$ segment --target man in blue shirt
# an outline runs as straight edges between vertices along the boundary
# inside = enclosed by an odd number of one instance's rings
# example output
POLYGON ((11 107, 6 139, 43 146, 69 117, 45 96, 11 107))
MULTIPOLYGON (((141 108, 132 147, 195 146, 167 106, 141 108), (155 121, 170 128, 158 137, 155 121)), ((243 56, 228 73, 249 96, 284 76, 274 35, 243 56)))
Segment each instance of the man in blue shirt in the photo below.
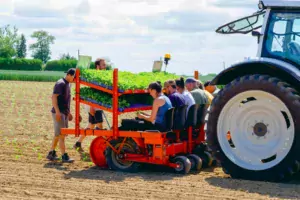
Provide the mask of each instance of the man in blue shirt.
POLYGON ((179 107, 185 105, 185 100, 183 95, 177 92, 176 87, 176 82, 173 80, 169 80, 164 83, 164 86, 166 93, 170 100, 174 108, 179 107))

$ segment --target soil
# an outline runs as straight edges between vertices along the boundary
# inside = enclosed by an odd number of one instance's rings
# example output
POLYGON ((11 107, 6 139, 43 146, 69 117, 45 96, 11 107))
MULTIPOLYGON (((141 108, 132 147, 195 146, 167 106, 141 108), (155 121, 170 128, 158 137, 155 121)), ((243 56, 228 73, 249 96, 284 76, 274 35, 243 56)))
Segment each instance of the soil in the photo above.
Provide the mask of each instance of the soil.
MULTIPOLYGON (((54 83, 50 83, 6 81, 0 81, 1 92, 0 99, 0 126, 0 199, 122 199, 222 199, 300 199, 300 178, 296 178, 290 183, 286 184, 244 181, 231 179, 219 167, 206 169, 197 174, 192 173, 184 176, 174 174, 165 169, 158 169, 150 166, 138 173, 124 173, 115 171, 100 169, 91 162, 89 156, 89 145, 94 137, 87 137, 83 144, 86 154, 80 154, 72 148, 77 138, 73 136, 66 137, 66 148, 70 156, 75 159, 74 163, 49 162, 45 158, 50 148, 53 135, 53 127, 51 115, 51 96, 54 83)), ((87 125, 87 114, 82 106, 83 119, 82 126, 87 125)), ((134 113, 121 116, 127 118, 134 118, 134 113)), ((106 114, 111 124, 111 114, 106 112, 106 114)), ((74 102, 72 102, 72 112, 74 115, 74 102)), ((74 127, 74 122, 70 122, 70 127, 74 127)), ((57 149, 59 157, 61 152, 57 149)))

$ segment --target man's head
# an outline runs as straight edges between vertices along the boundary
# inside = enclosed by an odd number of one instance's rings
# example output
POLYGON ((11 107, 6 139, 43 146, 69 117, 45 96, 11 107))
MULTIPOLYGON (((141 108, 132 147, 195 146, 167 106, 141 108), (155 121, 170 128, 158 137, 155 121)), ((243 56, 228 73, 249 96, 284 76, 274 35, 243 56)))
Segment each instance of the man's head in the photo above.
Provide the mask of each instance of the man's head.
POLYGON ((173 80, 169 80, 164 83, 164 88, 166 91, 167 95, 169 95, 175 92, 176 92, 176 82, 173 80))
POLYGON ((207 81, 207 83, 206 81, 204 85, 205 89, 206 90, 211 93, 212 93, 216 90, 216 86, 212 85, 210 85, 211 81, 207 81))
POLYGON ((66 74, 65 79, 68 80, 66 81, 70 83, 74 82, 75 77, 76 73, 76 69, 74 68, 70 68, 69 70, 65 72, 66 74))
POLYGON ((195 88, 197 88, 197 80, 194 78, 187 78, 185 82, 186 87, 188 91, 191 91, 195 88))
POLYGON ((197 82, 197 87, 200 89, 204 90, 204 88, 203 84, 200 80, 196 80, 197 82))
POLYGON ((95 68, 98 70, 105 70, 106 68, 106 63, 104 59, 97 59, 95 62, 95 68))

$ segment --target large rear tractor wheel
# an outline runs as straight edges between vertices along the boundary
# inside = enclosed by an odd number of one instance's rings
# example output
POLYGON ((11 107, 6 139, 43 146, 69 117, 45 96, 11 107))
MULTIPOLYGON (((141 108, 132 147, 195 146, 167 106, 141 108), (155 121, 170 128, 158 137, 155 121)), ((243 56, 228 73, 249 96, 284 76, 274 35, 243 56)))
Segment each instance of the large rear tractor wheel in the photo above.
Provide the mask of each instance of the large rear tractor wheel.
POLYGON ((292 175, 299 171, 300 151, 300 114, 300 97, 298 92, 288 84, 276 78, 265 75, 247 75, 233 81, 220 91, 213 101, 209 115, 206 133, 207 133, 207 141, 209 146, 220 163, 225 173, 229 174, 233 178, 266 181, 285 181, 290 179, 292 175))
POLYGON ((123 144, 123 146, 119 153, 114 152, 114 150, 109 146, 107 147, 106 152, 106 158, 108 166, 112 169, 117 171, 130 172, 137 172, 140 166, 140 163, 129 161, 124 160, 124 154, 129 153, 133 154, 136 153, 136 144, 132 141, 127 139, 122 145, 123 139, 124 138, 120 138, 120 139, 111 141, 110 143, 117 151, 123 144))

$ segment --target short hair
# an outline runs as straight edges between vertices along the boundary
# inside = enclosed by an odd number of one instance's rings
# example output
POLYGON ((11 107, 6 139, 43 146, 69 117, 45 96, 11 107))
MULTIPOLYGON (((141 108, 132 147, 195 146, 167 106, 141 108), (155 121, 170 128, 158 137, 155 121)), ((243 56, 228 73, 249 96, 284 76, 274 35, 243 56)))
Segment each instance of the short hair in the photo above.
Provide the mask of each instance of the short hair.
POLYGON ((210 85, 211 81, 207 81, 204 83, 204 87, 206 87, 210 85))
POLYGON ((176 89, 176 84, 175 80, 167 80, 164 84, 164 86, 169 85, 174 89, 176 89))
POLYGON ((96 59, 95 64, 95 68, 98 64, 99 66, 101 61, 105 61, 105 59, 101 58, 97 58, 99 59, 96 59))

